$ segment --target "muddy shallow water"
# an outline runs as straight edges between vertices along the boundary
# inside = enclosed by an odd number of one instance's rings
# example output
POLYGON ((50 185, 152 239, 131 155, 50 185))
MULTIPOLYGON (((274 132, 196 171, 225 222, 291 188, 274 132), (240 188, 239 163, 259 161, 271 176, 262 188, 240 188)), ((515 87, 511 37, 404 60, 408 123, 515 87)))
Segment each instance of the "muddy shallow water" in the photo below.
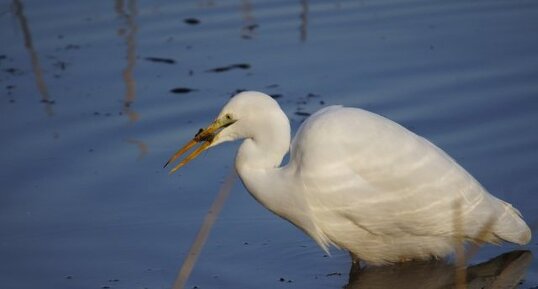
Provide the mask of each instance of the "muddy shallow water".
MULTIPOLYGON (((217 192, 232 169, 236 144, 227 144, 205 153, 172 177, 161 166, 174 151, 217 114, 221 106, 236 91, 246 89, 260 90, 275 96, 291 120, 294 130, 307 115, 331 103, 361 107, 393 119, 443 148, 495 195, 515 205, 534 229, 538 224, 538 42, 538 1, 216 1, 65 1, 0 1, 0 148, 0 283, 5 288, 170 288, 217 192)), ((299 230, 268 212, 251 198, 237 180, 184 288, 340 288, 348 283, 349 259, 346 253, 333 249, 330 258, 299 230)), ((350 288, 380 288, 421 281, 420 276, 450 275, 451 267, 418 265, 398 271, 401 279, 374 287, 368 280, 392 280, 391 270, 371 269, 350 288)), ((491 264, 510 259, 524 276, 520 288, 538 287, 538 260, 529 253, 494 259, 491 264)), ((468 263, 480 264, 512 250, 528 250, 538 255, 536 238, 527 246, 485 246, 468 263)))

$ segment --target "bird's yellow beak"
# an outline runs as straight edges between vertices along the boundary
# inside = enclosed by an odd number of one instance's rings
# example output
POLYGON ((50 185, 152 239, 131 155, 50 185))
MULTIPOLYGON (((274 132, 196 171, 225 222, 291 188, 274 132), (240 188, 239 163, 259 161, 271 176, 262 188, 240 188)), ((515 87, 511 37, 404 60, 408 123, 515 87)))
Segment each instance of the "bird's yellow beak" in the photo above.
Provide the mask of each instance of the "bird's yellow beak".
POLYGON ((233 121, 228 118, 222 118, 216 120, 204 129, 200 129, 196 134, 193 139, 186 144, 173 155, 166 163, 164 167, 173 162, 177 159, 182 155, 188 151, 198 143, 202 143, 201 145, 188 155, 178 164, 169 172, 169 175, 173 173, 195 158, 212 144, 221 128, 231 125, 235 121, 233 121))

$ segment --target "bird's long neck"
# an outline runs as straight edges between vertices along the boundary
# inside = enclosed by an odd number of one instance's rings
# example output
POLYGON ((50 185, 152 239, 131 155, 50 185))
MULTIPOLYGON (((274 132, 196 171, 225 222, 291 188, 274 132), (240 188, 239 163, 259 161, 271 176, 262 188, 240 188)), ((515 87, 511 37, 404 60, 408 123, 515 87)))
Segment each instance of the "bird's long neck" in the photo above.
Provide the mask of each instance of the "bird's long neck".
MULTIPOLYGON (((260 143, 252 139, 245 139, 241 145, 236 156, 236 161, 235 163, 237 171, 241 174, 241 170, 269 170, 278 168, 288 150, 281 147, 277 144, 265 143, 260 143)), ((289 148, 289 141, 288 146, 289 148)))
POLYGON ((289 122, 286 117, 286 125, 276 125, 276 129, 261 129, 257 131, 264 132, 263 136, 255 135, 244 140, 239 149, 236 158, 236 169, 243 183, 252 196, 265 207, 277 215, 289 221, 312 237, 322 248, 326 249, 329 242, 327 238, 312 221, 307 203, 303 195, 297 192, 297 183, 293 171, 288 170, 288 166, 283 168, 279 167, 290 146, 290 133, 289 122))
POLYGON ((271 117, 271 122, 258 123, 254 126, 256 129, 251 132, 249 137, 244 140, 237 153, 235 163, 236 169, 243 183, 251 194, 260 202, 269 209, 273 211, 276 209, 272 206, 272 201, 275 196, 285 190, 286 184, 284 179, 280 175, 280 171, 279 167, 290 146, 290 127, 288 119, 282 111, 283 114, 271 117))
POLYGON ((290 126, 289 121, 283 112, 271 121, 260 124, 251 132, 251 136, 245 139, 238 150, 235 163, 237 170, 241 176, 241 170, 251 169, 262 170, 268 170, 278 168, 290 147, 290 126))

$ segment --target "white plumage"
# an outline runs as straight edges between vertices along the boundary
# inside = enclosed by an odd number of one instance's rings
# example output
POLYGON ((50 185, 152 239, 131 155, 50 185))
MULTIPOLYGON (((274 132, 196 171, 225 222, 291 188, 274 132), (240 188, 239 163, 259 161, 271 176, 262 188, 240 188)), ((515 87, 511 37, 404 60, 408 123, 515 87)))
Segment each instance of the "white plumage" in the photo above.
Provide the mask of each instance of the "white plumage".
POLYGON ((468 173, 443 151, 428 141, 390 120, 362 109, 333 106, 321 110, 309 117, 300 127, 292 143, 289 163, 280 167, 283 158, 290 148, 290 122, 275 100, 260 92, 243 92, 233 97, 224 107, 216 120, 168 161, 173 161, 196 143, 203 142, 202 146, 176 167, 173 172, 207 148, 223 142, 244 139, 236 155, 236 169, 247 190, 269 210, 289 221, 309 235, 325 250, 332 245, 348 250, 356 257, 373 264, 393 263, 403 260, 445 256, 453 250, 455 237, 460 235, 466 240, 495 243, 502 241, 524 244, 529 242, 532 234, 518 211, 509 204, 491 195, 468 173))

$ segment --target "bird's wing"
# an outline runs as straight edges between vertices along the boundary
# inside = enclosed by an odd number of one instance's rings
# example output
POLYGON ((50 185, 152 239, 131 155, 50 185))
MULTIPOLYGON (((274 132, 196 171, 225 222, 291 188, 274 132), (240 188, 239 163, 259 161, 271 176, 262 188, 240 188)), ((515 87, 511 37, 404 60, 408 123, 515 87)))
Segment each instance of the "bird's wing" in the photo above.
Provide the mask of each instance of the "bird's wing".
POLYGON ((320 226, 336 226, 349 221, 373 234, 384 235, 402 234, 423 235, 453 235, 455 230, 464 230, 467 236, 475 236, 501 211, 501 202, 487 193, 480 184, 444 152, 428 141, 386 118, 360 109, 336 107, 330 107, 311 116, 300 128, 293 142, 291 161, 304 186, 304 193, 320 226))

